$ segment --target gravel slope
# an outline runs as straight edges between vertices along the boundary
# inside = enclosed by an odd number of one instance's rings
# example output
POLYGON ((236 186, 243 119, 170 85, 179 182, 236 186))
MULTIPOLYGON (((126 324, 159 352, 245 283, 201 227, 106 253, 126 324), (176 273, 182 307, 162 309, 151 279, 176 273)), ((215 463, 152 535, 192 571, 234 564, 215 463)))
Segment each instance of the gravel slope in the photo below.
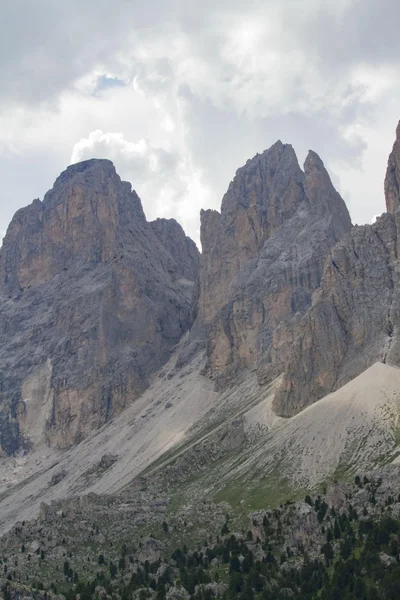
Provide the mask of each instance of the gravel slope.
POLYGON ((184 460, 195 450, 198 456, 203 451, 202 471, 194 473, 197 479, 192 492, 212 494, 245 481, 249 489, 260 484, 279 487, 283 480, 288 481, 293 490, 313 487, 330 477, 341 476, 395 459, 398 453, 398 440, 400 405, 400 369, 377 363, 344 387, 289 419, 277 418, 272 409, 272 400, 279 378, 269 387, 259 388, 253 373, 239 385, 219 396, 214 390, 212 381, 201 375, 205 358, 198 354, 184 370, 175 369, 176 353, 147 391, 117 418, 74 448, 62 453, 43 448, 33 455, 0 461, 0 531, 6 530, 16 521, 35 517, 42 502, 90 492, 115 494, 145 470, 160 473, 168 463, 184 460), (210 441, 220 438, 230 441, 223 459, 208 460, 207 451, 210 441), (116 461, 107 468, 99 466, 103 455, 114 455, 116 461), (51 477, 61 473, 65 475, 57 485, 50 485, 51 477), (233 436, 239 436, 237 444, 233 436))

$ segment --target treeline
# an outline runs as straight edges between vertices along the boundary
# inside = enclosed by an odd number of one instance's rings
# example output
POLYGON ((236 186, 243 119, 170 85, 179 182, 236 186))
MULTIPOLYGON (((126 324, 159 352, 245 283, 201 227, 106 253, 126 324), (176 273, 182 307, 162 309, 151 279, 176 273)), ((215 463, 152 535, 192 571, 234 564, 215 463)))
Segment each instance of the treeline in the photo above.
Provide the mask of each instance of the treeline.
MULTIPOLYGON (((389 498, 385 504, 369 514, 367 507, 358 512, 350 503, 345 511, 337 512, 318 496, 314 502, 308 495, 305 500, 313 507, 317 516, 319 530, 325 539, 318 552, 308 553, 303 544, 294 552, 290 548, 282 549, 283 536, 279 510, 276 517, 265 515, 262 522, 253 523, 262 529, 261 538, 253 539, 253 533, 239 537, 229 533, 228 518, 214 544, 197 551, 184 546, 174 550, 168 560, 133 565, 127 556, 125 547, 119 560, 107 562, 102 554, 98 558, 99 571, 92 580, 82 580, 66 559, 62 565, 65 581, 60 590, 52 583, 48 592, 65 594, 67 600, 99 600, 106 594, 115 599, 128 600, 135 598, 139 600, 177 598, 171 594, 171 589, 180 593, 182 600, 209 600, 216 598, 229 600, 400 600, 400 519, 393 517, 393 499, 389 498)), ((7 583, 3 588, 3 597, 10 598, 7 583)))

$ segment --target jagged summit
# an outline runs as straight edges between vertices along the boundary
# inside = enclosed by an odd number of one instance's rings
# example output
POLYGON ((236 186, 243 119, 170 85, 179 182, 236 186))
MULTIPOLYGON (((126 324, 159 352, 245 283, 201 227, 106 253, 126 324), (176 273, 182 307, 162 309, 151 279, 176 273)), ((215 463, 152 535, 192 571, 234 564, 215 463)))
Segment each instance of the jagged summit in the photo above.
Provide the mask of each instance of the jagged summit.
POLYGON ((319 155, 314 151, 310 149, 307 154, 307 156, 304 163, 304 171, 307 173, 314 169, 322 170, 326 170, 323 162, 319 155))
POLYGON ((311 151, 302 172, 292 146, 279 141, 261 154, 257 155, 238 170, 222 201, 221 212, 207 211, 201 213, 201 239, 203 251, 201 260, 200 283, 199 319, 208 329, 209 374, 226 385, 235 377, 237 372, 247 368, 257 369, 263 381, 277 375, 284 369, 298 319, 311 306, 312 294, 320 285, 324 262, 331 248, 351 227, 351 220, 344 202, 334 188, 322 161, 311 151))
POLYGON ((146 221, 140 199, 127 182, 122 182, 111 161, 93 159, 69 167, 58 177, 52 189, 47 192, 42 202, 36 201, 29 206, 17 212, 9 227, 3 243, 0 273, 3 283, 11 293, 16 293, 34 285, 39 285, 50 280, 56 275, 71 267, 74 262, 79 262, 81 269, 89 268, 100 262, 106 263, 119 253, 121 248, 138 228, 146 221))
POLYGON ((396 130, 396 137, 391 154, 389 156, 387 170, 384 185, 384 187, 387 211, 392 214, 394 214, 400 206, 400 120, 396 130))
POLYGON ((346 204, 334 187, 323 162, 317 153, 310 149, 304 164, 305 181, 306 193, 313 209, 322 215, 330 215, 336 220, 338 224, 340 223, 344 231, 351 227, 351 219, 346 204))
POLYGON ((144 213, 141 201, 129 182, 122 181, 116 171, 114 164, 109 159, 91 159, 71 165, 57 177, 52 189, 45 194, 43 201, 45 209, 54 203, 59 204, 69 202, 83 190, 85 202, 90 203, 94 212, 103 213, 105 208, 101 208, 96 205, 103 198, 107 198, 110 203, 117 201, 121 205, 120 212, 124 206, 128 213, 127 218, 129 219, 133 210, 136 218, 145 219, 144 213))
POLYGON ((261 154, 257 154, 238 170, 222 201, 221 212, 222 218, 228 222, 236 219, 241 210, 257 211, 258 221, 254 221, 255 229, 254 233, 259 241, 264 234, 257 226, 270 231, 279 223, 286 219, 295 209, 296 204, 301 198, 301 187, 301 170, 298 164, 297 158, 292 146, 278 142, 261 154))
POLYGON ((400 325, 399 236, 397 211, 400 205, 400 124, 398 125, 393 149, 389 157, 385 185, 387 212, 372 225, 356 227, 333 248, 326 262, 320 290, 312 306, 299 323, 282 385, 275 398, 274 405, 277 413, 288 418, 330 392, 338 389, 378 361, 400 367, 400 325))

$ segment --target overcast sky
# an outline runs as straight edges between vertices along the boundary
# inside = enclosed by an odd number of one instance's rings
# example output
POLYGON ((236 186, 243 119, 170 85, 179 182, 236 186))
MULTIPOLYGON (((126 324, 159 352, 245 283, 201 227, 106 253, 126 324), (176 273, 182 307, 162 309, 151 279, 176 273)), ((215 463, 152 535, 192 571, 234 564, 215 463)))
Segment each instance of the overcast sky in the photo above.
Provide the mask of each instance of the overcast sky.
POLYGON ((147 217, 175 217, 197 242, 200 208, 220 208, 221 198, 236 170, 250 157, 273 144, 278 139, 293 145, 302 164, 309 147, 318 152, 347 203, 354 223, 369 222, 384 210, 383 183, 386 163, 400 115, 400 38, 398 31, 400 4, 397 0, 212 0, 68 0, 1 0, 0 17, 0 232, 4 232, 15 210, 44 195, 67 164, 92 157, 112 159, 122 178, 131 181, 142 200, 147 217))

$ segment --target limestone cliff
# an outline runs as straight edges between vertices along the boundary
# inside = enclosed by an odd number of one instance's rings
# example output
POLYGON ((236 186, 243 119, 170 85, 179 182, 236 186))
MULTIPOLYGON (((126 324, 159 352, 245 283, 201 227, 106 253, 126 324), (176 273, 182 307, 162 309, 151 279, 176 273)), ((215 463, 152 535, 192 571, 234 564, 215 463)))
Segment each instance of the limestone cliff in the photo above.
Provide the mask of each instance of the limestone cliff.
POLYGON ((337 389, 358 375, 377 361, 400 366, 400 289, 398 253, 400 214, 398 210, 400 206, 400 124, 393 150, 389 158, 385 184, 387 214, 382 215, 375 224, 354 228, 332 251, 326 262, 321 289, 310 309, 300 322, 282 386, 275 398, 274 407, 281 416, 290 416, 332 391, 337 389))
POLYGON ((302 172, 292 147, 278 142, 268 150, 248 161, 237 173, 222 201, 221 213, 214 211, 201 211, 201 240, 203 252, 201 259, 199 311, 198 320, 206 328, 208 343, 208 373, 222 385, 229 383, 242 368, 257 369, 260 381, 266 381, 283 371, 288 359, 298 321, 311 305, 312 295, 320 285, 324 261, 330 250, 351 228, 351 221, 345 204, 333 187, 328 174, 320 158, 310 150, 302 172))
POLYGON ((195 282, 197 281, 199 274, 200 255, 195 243, 186 235, 178 222, 174 219, 159 218, 150 223, 155 234, 166 249, 171 255, 180 269, 181 274, 190 281, 195 282))
POLYGON ((394 143, 392 151, 389 157, 384 186, 387 210, 389 213, 394 214, 400 206, 400 122, 399 122, 396 133, 396 139, 394 143))
POLYGON ((91 430, 104 423, 139 395, 147 386, 150 375, 166 361, 172 348, 190 325, 193 288, 198 276, 199 252, 176 222, 147 223, 140 200, 129 184, 121 181, 110 160, 90 160, 69 167, 57 180, 42 202, 38 200, 16 213, 8 229, 0 255, 0 453, 11 453, 19 448, 44 443, 63 447, 80 440, 91 430), (174 244, 170 244, 169 235, 173 235, 174 244))

